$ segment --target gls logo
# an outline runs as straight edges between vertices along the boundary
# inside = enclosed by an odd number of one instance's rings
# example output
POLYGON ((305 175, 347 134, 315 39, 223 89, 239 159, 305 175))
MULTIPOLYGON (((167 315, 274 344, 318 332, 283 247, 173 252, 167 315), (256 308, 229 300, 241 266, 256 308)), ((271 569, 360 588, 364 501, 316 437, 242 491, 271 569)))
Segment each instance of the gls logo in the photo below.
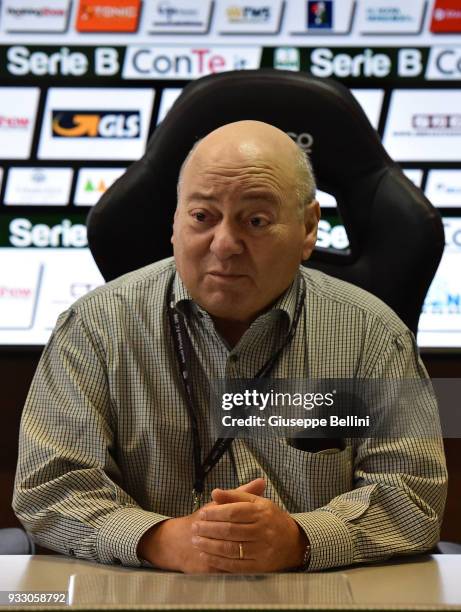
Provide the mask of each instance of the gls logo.
POLYGON ((311 154, 313 145, 314 143, 314 139, 312 135, 308 133, 304 132, 299 134, 294 132, 286 132, 289 137, 307 154, 311 154))
POLYGON ((140 136, 140 111, 119 111, 81 110, 77 111, 61 110, 52 110, 52 136, 56 138, 135 138, 140 136))

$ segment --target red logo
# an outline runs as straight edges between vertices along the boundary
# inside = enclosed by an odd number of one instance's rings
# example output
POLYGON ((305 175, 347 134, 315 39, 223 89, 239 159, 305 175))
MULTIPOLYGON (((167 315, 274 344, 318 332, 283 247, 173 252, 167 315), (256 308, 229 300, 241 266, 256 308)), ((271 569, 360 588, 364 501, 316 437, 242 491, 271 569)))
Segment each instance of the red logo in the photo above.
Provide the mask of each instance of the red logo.
POLYGON ((135 32, 137 29, 140 10, 140 0, 80 0, 77 17, 76 28, 78 32, 135 32))
POLYGON ((431 24, 431 32, 436 33, 461 33, 461 5, 460 0, 435 0, 431 24))

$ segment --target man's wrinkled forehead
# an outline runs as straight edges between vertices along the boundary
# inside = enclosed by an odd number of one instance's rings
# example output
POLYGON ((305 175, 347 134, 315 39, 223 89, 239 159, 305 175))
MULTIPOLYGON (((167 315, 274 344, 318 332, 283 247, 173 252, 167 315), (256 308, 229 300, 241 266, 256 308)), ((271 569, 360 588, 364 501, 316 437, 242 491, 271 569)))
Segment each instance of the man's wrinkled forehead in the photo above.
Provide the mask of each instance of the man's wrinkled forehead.
POLYGON ((261 201, 273 203, 280 206, 288 188, 287 175, 288 169, 284 169, 277 159, 264 155, 254 147, 244 147, 243 151, 238 151, 238 154, 230 155, 220 154, 208 156, 198 152, 196 157, 190 161, 190 165, 186 168, 183 176, 182 199, 191 202, 216 202, 226 197, 251 202, 261 201))
POLYGON ((246 141, 241 143, 231 142, 217 142, 201 144, 195 149, 185 165, 183 172, 183 178, 186 182, 195 181, 201 178, 206 180, 211 179, 217 182, 229 180, 236 178, 249 181, 258 179, 279 182, 279 180, 290 178, 293 173, 294 164, 278 150, 267 143, 260 144, 256 142, 246 141))

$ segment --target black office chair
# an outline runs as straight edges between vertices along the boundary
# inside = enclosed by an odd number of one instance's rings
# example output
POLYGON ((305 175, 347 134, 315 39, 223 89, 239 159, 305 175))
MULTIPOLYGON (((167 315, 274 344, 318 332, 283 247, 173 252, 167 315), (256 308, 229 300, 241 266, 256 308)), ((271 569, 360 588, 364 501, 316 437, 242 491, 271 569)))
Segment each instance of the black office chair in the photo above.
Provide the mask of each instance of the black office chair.
POLYGON ((438 265, 444 246, 443 226, 439 215, 419 189, 410 182, 387 154, 362 109, 347 88, 331 80, 311 78, 301 73, 264 69, 230 72, 205 77, 189 84, 150 139, 144 157, 130 166, 126 173, 107 191, 90 213, 88 220, 89 247, 104 278, 109 280, 171 254, 170 234, 173 214, 176 204, 176 185, 180 165, 195 141, 223 124, 244 119, 265 121, 299 137, 300 142, 312 142, 311 157, 319 188, 335 195, 351 246, 346 253, 317 249, 306 265, 351 282, 373 293, 393 308, 410 329, 416 333, 419 316, 425 296, 438 265))

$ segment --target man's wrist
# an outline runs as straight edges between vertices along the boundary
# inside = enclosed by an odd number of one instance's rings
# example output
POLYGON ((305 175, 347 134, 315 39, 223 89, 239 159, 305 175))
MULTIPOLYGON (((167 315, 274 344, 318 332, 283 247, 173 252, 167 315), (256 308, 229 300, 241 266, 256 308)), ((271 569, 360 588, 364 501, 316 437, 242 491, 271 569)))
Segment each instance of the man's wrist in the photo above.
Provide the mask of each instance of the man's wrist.
POLYGON ((165 530, 167 523, 171 521, 171 519, 167 519, 155 525, 145 532, 138 543, 137 550, 137 555, 140 560, 143 560, 160 569, 170 569, 168 560, 165 556, 166 549, 164 544, 165 536, 165 530))
POLYGON ((161 524, 156 524, 145 532, 140 539, 138 543, 136 552, 139 559, 145 561, 152 563, 150 556, 150 544, 154 533, 158 528, 161 524))

